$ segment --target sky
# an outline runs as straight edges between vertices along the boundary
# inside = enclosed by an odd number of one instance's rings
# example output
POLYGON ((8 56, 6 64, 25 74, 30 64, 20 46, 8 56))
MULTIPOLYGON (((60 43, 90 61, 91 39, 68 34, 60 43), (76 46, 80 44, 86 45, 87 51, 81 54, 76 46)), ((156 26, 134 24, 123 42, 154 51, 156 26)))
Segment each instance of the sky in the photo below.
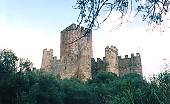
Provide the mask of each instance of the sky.
MULTIPOLYGON (((34 64, 35 67, 40 68, 41 63, 42 59, 42 52, 44 48, 54 49, 54 53, 58 58, 60 55, 60 32, 65 28, 71 24, 77 22, 78 12, 72 8, 75 4, 77 0, 0 0, 0 50, 5 48, 11 49, 15 52, 18 57, 30 59, 34 64)), ((142 19, 137 18, 133 18, 134 13, 133 12, 129 22, 124 24, 117 29, 115 27, 121 22, 117 19, 118 15, 117 13, 112 13, 111 17, 107 21, 101 25, 101 28, 97 30, 93 30, 93 54, 94 58, 100 58, 104 57, 104 50, 106 46, 112 45, 117 47, 121 56, 124 57, 126 54, 130 56, 131 53, 140 53, 142 60, 142 64, 144 76, 148 76, 154 73, 157 73, 163 70, 164 63, 170 63, 170 46, 169 48, 170 40, 170 28, 168 28, 170 21, 166 21, 163 27, 157 27, 152 31, 153 27, 150 27, 143 23, 142 19), (160 28, 161 28, 164 32, 160 32, 160 28)), ((166 18, 170 17, 169 13, 166 18)))

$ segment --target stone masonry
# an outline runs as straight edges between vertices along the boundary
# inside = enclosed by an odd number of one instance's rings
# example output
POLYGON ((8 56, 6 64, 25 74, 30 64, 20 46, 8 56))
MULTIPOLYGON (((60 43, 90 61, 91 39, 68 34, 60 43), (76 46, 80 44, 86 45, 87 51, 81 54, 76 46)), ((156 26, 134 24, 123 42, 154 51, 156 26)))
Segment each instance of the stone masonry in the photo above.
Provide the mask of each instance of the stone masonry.
POLYGON ((60 43, 60 59, 57 59, 57 56, 53 56, 53 49, 48 50, 46 49, 43 50, 42 62, 41 66, 41 70, 51 72, 55 74, 59 74, 60 75, 62 79, 67 78, 76 77, 85 80, 92 78, 92 74, 93 75, 99 71, 106 71, 114 73, 118 75, 122 75, 133 72, 137 73, 142 74, 142 67, 140 54, 138 52, 135 57, 134 54, 131 54, 131 58, 128 58, 127 54, 124 59, 120 57, 122 56, 118 56, 118 50, 116 47, 112 46, 111 47, 107 46, 105 49, 105 56, 103 59, 97 58, 97 62, 93 57, 92 42, 92 31, 86 28, 78 26, 75 24, 71 24, 71 25, 62 31, 61 30, 60 43))
POLYGON ((47 49, 44 49, 42 61, 41 69, 47 70, 60 75, 62 77, 60 78, 65 78, 78 77, 82 79, 87 79, 91 78, 91 59, 93 54, 92 47, 92 31, 86 28, 75 25, 77 24, 73 24, 71 25, 62 31, 61 30, 60 45, 60 59, 56 59, 58 58, 55 56, 53 56, 53 50, 47 51, 47 49))
POLYGON ((130 73, 137 73, 142 75, 142 68, 141 57, 139 53, 136 53, 136 55, 132 54, 131 53, 131 57, 128 57, 128 55, 124 55, 126 56, 123 58, 120 56, 118 56, 118 49, 114 46, 107 46, 105 49, 105 57, 102 58, 104 59, 97 58, 97 60, 96 62, 94 58, 91 59, 92 69, 91 67, 92 72, 92 76, 93 75, 100 71, 106 71, 114 73, 119 76, 120 76, 130 73))

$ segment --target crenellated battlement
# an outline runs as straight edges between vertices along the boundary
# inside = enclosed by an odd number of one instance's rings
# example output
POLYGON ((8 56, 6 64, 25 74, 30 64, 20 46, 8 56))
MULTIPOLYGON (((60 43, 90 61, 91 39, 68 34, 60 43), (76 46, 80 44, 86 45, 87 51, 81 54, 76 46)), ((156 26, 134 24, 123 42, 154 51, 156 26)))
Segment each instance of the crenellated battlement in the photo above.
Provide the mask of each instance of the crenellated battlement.
POLYGON ((105 57, 102 58, 104 59, 99 58, 95 59, 96 58, 91 58, 91 62, 92 61, 96 63, 102 62, 103 61, 104 62, 105 61, 105 57))
POLYGON ((105 51, 108 52, 116 52, 117 54, 118 50, 116 47, 117 46, 112 46, 111 44, 110 48, 108 45, 105 49, 105 51))
POLYGON ((91 34, 92 30, 90 29, 82 27, 84 26, 77 25, 73 23, 74 24, 72 24, 64 29, 64 30, 61 31, 61 33, 64 33, 70 31, 76 30, 82 32, 84 32, 88 30, 91 34))
POLYGON ((46 54, 48 56, 53 56, 53 49, 51 49, 48 51, 46 47, 43 51, 43 54, 46 54))
POLYGON ((118 65, 118 66, 120 70, 120 74, 123 75, 130 72, 135 72, 139 74, 142 74, 142 69, 141 58, 139 53, 136 53, 136 55, 134 55, 133 52, 129 58, 128 55, 124 55, 126 56, 123 58, 120 56, 118 56, 118 62, 119 60, 118 65))
POLYGON ((127 55, 124 56, 124 58, 122 56, 118 56, 119 61, 120 60, 123 59, 134 58, 140 58, 140 54, 138 53, 137 52, 135 56, 133 53, 132 53, 130 57, 127 55))
POLYGON ((71 23, 71 25, 67 27, 63 30, 60 32, 66 32, 72 30, 74 30, 79 26, 73 23, 72 25, 71 23))
POLYGON ((106 66, 105 57, 102 58, 104 59, 99 58, 98 57, 96 61, 94 58, 91 58, 91 64, 92 76, 93 76, 99 71, 106 71, 106 66))

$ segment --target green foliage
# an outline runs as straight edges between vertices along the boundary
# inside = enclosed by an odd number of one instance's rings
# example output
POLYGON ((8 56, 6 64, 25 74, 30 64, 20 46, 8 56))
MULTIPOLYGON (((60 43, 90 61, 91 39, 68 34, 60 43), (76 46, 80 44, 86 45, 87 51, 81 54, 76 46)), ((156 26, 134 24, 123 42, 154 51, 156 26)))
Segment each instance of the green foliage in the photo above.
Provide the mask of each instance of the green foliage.
POLYGON ((94 104, 93 100, 93 96, 91 92, 89 87, 82 82, 76 79, 72 79, 70 80, 66 79, 64 80, 63 80, 61 84, 62 84, 62 87, 65 95, 64 98, 64 104, 94 104))
POLYGON ((99 103, 103 104, 107 104, 118 103, 116 104, 133 103, 138 102, 140 101, 139 96, 138 98, 140 92, 142 88, 143 87, 139 85, 141 85, 145 83, 145 82, 141 76, 137 74, 132 73, 128 75, 122 76, 124 77, 119 77, 111 73, 105 72, 100 72, 94 77, 95 78, 88 83, 94 88, 94 92, 98 98, 99 103))
POLYGON ((40 75, 35 76, 39 78, 36 79, 36 81, 31 87, 30 85, 30 89, 27 96, 28 96, 26 100, 28 102, 31 104, 62 104, 62 98, 63 96, 61 86, 59 82, 61 82, 54 76, 49 74, 43 73, 36 73, 40 75))
POLYGON ((21 58, 19 63, 20 71, 31 71, 33 64, 30 60, 21 58))
POLYGON ((16 68, 16 64, 18 60, 18 57, 15 55, 16 54, 11 51, 13 50, 9 50, 5 49, 1 51, 0 52, 0 72, 10 72, 8 73, 16 71, 17 67, 16 68))

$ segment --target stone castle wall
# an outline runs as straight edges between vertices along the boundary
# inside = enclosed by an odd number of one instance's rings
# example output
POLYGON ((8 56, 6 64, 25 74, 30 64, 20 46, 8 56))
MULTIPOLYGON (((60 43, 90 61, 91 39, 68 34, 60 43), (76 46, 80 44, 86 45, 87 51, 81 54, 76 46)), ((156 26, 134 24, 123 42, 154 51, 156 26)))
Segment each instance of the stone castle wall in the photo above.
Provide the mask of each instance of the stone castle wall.
POLYGON ((142 75, 142 69, 141 58, 139 53, 136 53, 136 57, 134 54, 131 54, 131 57, 128 57, 128 55, 125 55, 125 58, 121 58, 121 56, 118 56, 118 52, 117 48, 112 46, 110 47, 107 46, 105 49, 105 57, 102 58, 104 59, 97 58, 97 62, 93 57, 91 61, 92 67, 92 73, 93 75, 99 71, 106 71, 114 73, 120 76, 130 73, 137 73, 142 75))
POLYGON ((60 75, 62 79, 66 78, 77 77, 82 78, 80 79, 86 80, 90 78, 94 75, 99 71, 106 71, 114 73, 121 76, 122 75, 132 72, 136 72, 137 73, 142 74, 142 67, 140 54, 138 52, 135 57, 133 53, 129 59, 127 55, 126 54, 125 58, 121 58, 118 54, 118 50, 116 47, 112 46, 107 46, 105 49, 105 56, 103 59, 97 58, 97 62, 93 57, 92 42, 92 31, 86 28, 78 26, 75 24, 71 24, 71 25, 62 31, 61 30, 60 45, 60 59, 57 59, 57 57, 53 55, 53 50, 47 51, 47 49, 44 49, 43 52, 42 62, 41 69, 52 72, 52 73, 60 75))
POLYGON ((91 63, 92 77, 98 72, 101 71, 106 71, 106 64, 107 66, 106 61, 104 56, 103 59, 97 58, 97 62, 94 58, 91 58, 91 63))
POLYGON ((142 69, 141 58, 139 52, 138 54, 137 52, 135 57, 134 54, 131 54, 131 56, 129 59, 128 55, 125 55, 125 58, 121 58, 120 56, 118 57, 119 61, 118 63, 120 64, 118 64, 120 71, 120 75, 122 75, 132 72, 130 73, 136 72, 134 73, 142 74, 142 69))

